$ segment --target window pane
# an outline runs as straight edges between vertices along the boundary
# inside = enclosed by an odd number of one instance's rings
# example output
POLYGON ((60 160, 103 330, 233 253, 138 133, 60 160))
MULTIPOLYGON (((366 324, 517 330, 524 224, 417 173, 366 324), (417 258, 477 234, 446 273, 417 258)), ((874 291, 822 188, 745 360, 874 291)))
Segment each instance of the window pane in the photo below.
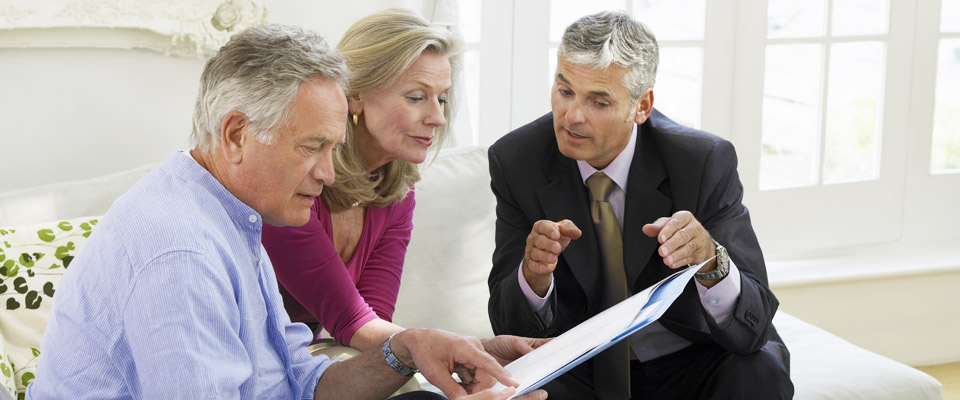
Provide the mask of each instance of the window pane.
POLYGON ((833 0, 832 28, 831 33, 838 36, 852 35, 883 34, 887 32, 887 0, 833 0))
POLYGON ((548 50, 549 64, 549 74, 547 77, 548 83, 548 87, 552 87, 555 81, 556 72, 557 66, 557 59, 558 47, 552 47, 548 50))
POLYGON ((941 31, 946 32, 960 32, 960 0, 943 0, 941 11, 941 31))
POLYGON ((675 121, 681 124, 696 128, 700 128, 702 65, 702 49, 698 47, 686 48, 660 48, 660 60, 654 93, 654 106, 675 121))
POLYGON ((704 17, 705 9, 704 0, 633 0, 633 16, 644 23, 651 29, 658 40, 699 40, 704 38, 704 17))
POLYGON ((551 0, 550 21, 550 40, 553 42, 559 42, 566 27, 581 17, 606 10, 626 10, 626 0, 593 0, 589 1, 577 0, 551 0))
POLYGON ((468 112, 470 123, 472 140, 470 144, 475 145, 479 144, 479 111, 480 97, 479 93, 480 83, 480 76, 479 72, 480 60, 480 50, 472 50, 464 52, 463 62, 464 66, 463 71, 464 87, 467 89, 465 95, 461 96, 459 107, 466 107, 468 112))
POLYGON ((878 109, 882 95, 884 50, 883 44, 878 42, 836 43, 831 48, 829 79, 827 90, 827 113, 823 178, 825 183, 834 183, 869 180, 877 178, 877 146, 879 142, 878 109))
POLYGON ((768 38, 807 37, 823 35, 825 24, 825 0, 809 0, 805 1, 789 0, 769 0, 768 5, 768 38))
POLYGON ((812 185, 817 182, 817 164, 819 149, 819 114, 821 46, 813 44, 767 46, 766 54, 762 132, 762 149, 760 171, 760 190, 812 185))
POLYGON ((935 94, 936 98, 934 116, 932 163, 931 169, 933 173, 960 172, 960 94, 960 43, 960 39, 945 39, 940 41, 938 60, 938 68, 935 94))
POLYGON ((477 43, 481 41, 481 4, 480 0, 459 0, 459 27, 460 31, 463 35, 465 41, 469 43, 477 43))

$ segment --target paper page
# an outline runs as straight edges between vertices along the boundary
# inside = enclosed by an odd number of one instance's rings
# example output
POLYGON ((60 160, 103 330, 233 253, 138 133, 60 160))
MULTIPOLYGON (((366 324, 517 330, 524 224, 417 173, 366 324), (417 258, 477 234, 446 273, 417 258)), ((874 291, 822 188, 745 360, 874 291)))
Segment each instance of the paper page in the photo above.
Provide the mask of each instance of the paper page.
MULTIPOLYGON (((708 261, 679 271, 659 282, 585 321, 540 347, 509 364, 505 368, 520 384, 514 398, 529 392, 626 337, 659 318, 680 293, 692 275, 708 261), (667 297, 662 290, 658 291, 667 281, 680 277, 667 297), (651 304, 647 304, 652 296, 657 298, 651 304)), ((505 387, 498 383, 495 387, 500 388, 505 387)))

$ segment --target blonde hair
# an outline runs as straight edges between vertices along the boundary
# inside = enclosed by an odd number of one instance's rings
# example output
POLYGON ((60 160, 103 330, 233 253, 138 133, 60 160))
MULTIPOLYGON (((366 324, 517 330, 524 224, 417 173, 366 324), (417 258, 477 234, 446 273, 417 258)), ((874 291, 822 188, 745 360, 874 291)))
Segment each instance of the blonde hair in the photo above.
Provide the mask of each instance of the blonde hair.
MULTIPOLYGON (((432 26, 424 19, 410 11, 399 9, 389 9, 366 17, 358 21, 349 28, 336 48, 344 58, 351 72, 346 92, 347 97, 391 86, 425 51, 446 56, 450 61, 452 85, 448 92, 443 113, 447 123, 436 130, 437 139, 432 146, 434 151, 440 148, 448 134, 457 103, 456 89, 459 78, 462 39, 454 32, 444 28, 432 26)), ((358 149, 353 123, 347 123, 345 142, 334 155, 336 177, 334 185, 325 188, 322 197, 331 212, 339 212, 360 204, 375 207, 384 207, 403 199, 420 179, 418 165, 401 159, 393 160, 369 174, 358 149)))

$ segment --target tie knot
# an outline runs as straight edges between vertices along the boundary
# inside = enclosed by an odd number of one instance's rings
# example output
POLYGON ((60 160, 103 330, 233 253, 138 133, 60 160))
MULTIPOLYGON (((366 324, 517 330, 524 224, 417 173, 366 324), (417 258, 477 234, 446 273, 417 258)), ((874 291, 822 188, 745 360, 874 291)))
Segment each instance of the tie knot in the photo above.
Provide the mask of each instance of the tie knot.
POLYGON ((586 183, 595 201, 599 201, 608 202, 608 199, 613 190, 616 185, 605 173, 597 171, 586 180, 586 183))

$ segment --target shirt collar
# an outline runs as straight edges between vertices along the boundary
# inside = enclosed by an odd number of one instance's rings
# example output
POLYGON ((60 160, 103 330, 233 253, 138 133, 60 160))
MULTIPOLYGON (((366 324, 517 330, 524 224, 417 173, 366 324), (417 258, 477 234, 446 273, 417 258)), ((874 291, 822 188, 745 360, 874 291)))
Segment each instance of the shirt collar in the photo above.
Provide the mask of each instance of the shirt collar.
POLYGON ((246 230, 260 231, 262 227, 262 219, 259 213, 239 199, 219 182, 210 172, 199 164, 187 150, 180 150, 171 155, 165 164, 171 173, 187 181, 195 183, 217 198, 224 209, 230 216, 235 225, 246 230))
POLYGON ((613 180, 620 189, 626 192, 627 179, 635 151, 635 147, 637 134, 637 124, 633 124, 631 135, 628 143, 626 146, 609 165, 601 170, 596 169, 586 161, 582 160, 577 160, 578 167, 580 171, 582 180, 585 185, 588 178, 598 171, 604 172, 607 176, 613 180))

